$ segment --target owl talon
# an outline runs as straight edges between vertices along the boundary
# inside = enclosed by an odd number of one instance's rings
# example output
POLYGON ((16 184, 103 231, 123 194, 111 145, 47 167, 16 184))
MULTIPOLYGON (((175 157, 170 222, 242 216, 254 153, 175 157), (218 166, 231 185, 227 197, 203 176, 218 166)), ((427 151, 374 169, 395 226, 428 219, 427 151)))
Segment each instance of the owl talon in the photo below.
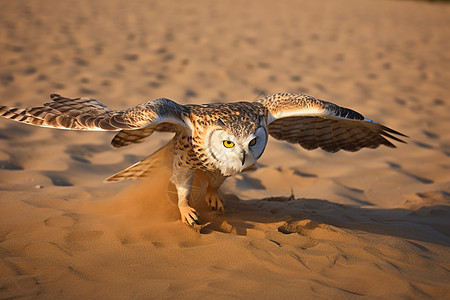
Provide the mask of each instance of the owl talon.
POLYGON ((198 219, 199 215, 194 208, 187 206, 183 207, 179 207, 180 212, 182 220, 182 221, 188 225, 193 226, 196 224, 199 225, 199 223, 198 219))
POLYGON ((208 193, 206 197, 206 201, 213 211, 218 211, 223 212, 224 210, 224 202, 218 194, 219 193, 208 193))

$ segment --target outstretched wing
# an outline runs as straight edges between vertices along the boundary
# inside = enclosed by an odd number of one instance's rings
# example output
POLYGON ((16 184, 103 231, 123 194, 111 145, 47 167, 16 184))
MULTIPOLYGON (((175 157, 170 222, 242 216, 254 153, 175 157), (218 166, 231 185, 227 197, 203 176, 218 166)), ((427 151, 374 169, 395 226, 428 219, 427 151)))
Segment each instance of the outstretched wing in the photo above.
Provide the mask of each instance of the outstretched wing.
POLYGON ((172 140, 161 148, 143 160, 138 162, 127 168, 111 176, 104 181, 109 182, 127 180, 134 180, 150 176, 155 169, 159 169, 164 166, 172 166, 173 156, 174 140, 172 140))
POLYGON ((37 107, 31 107, 24 109, 0 106, 0 116, 16 121, 37 126, 76 130, 109 131, 118 131, 123 130, 113 139, 113 145, 117 147, 140 141, 164 124, 166 129, 170 128, 172 132, 176 128, 181 129, 190 129, 186 121, 187 108, 168 99, 162 98, 149 101, 128 109, 119 111, 113 110, 97 100, 90 98, 67 98, 54 94, 50 96, 53 101, 37 107), (136 134, 131 132, 137 130, 136 134))
POLYGON ((329 152, 336 152, 340 150, 352 151, 357 151, 364 147, 371 148, 376 148, 380 145, 385 145, 392 148, 396 147, 387 138, 400 142, 405 142, 393 135, 406 136, 396 131, 366 118, 357 112, 350 109, 341 107, 329 102, 316 99, 305 95, 297 94, 285 94, 282 93, 270 95, 257 101, 266 107, 268 111, 268 124, 269 134, 277 139, 299 144, 306 149, 310 150, 320 148, 329 152))
POLYGON ((154 125, 145 127, 140 129, 132 130, 122 130, 117 133, 111 142, 112 146, 117 148, 129 145, 135 143, 141 143, 146 138, 151 135, 154 131, 167 132, 176 132, 180 130, 180 126, 177 124, 167 122, 163 122, 154 125))

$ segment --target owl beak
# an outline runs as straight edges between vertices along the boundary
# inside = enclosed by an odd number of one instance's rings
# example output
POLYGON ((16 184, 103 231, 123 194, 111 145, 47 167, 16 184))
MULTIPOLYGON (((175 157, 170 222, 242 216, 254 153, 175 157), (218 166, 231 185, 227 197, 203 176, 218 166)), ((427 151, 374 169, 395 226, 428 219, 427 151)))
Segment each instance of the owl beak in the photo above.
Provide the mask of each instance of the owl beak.
POLYGON ((246 155, 246 154, 245 150, 243 150, 242 167, 245 163, 246 155))

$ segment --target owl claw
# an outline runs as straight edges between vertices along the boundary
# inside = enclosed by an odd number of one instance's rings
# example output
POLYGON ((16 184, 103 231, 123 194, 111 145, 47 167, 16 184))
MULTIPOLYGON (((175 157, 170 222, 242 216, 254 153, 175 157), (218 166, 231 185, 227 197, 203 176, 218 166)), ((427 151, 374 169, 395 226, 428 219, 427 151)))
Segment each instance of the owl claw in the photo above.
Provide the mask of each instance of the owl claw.
POLYGON ((206 196, 206 201, 211 208, 212 210, 217 211, 223 212, 224 210, 224 202, 218 194, 218 193, 213 192, 209 192, 206 196))
POLYGON ((199 225, 199 223, 198 219, 199 215, 195 209, 191 207, 187 206, 183 206, 185 207, 179 207, 180 212, 182 220, 182 221, 188 225, 193 226, 196 224, 199 225))

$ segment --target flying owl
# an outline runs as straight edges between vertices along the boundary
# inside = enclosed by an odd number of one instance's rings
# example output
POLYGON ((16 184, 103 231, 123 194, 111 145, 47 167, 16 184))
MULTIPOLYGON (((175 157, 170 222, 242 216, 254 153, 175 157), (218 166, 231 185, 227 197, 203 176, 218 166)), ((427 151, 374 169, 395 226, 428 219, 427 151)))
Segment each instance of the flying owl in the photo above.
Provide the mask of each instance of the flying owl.
POLYGON ((206 201, 213 210, 224 210, 224 203, 219 194, 219 188, 226 178, 252 168, 263 153, 267 144, 269 134, 276 139, 299 144, 307 150, 319 148, 329 152, 336 152, 340 150, 357 151, 364 147, 376 148, 380 145, 396 148, 387 138, 400 142, 405 142, 394 135, 406 137, 405 135, 366 118, 356 111, 305 95, 299 94, 277 93, 253 102, 217 103, 197 105, 192 104, 182 105, 165 98, 154 99, 124 110, 117 111, 92 98, 66 98, 56 94, 50 96, 52 101, 41 106, 23 109, 0 106, 0 116, 16 121, 37 126, 77 130, 106 131, 118 131, 111 143, 115 148, 141 142, 155 131, 170 132, 175 133, 173 139, 163 147, 145 159, 110 177, 105 181, 118 181, 126 179, 138 179, 149 175, 151 171, 158 163, 161 152, 170 153, 173 158, 171 181, 175 187, 182 221, 194 227, 199 224, 199 215, 189 202, 195 172, 201 172, 207 180, 206 201))

